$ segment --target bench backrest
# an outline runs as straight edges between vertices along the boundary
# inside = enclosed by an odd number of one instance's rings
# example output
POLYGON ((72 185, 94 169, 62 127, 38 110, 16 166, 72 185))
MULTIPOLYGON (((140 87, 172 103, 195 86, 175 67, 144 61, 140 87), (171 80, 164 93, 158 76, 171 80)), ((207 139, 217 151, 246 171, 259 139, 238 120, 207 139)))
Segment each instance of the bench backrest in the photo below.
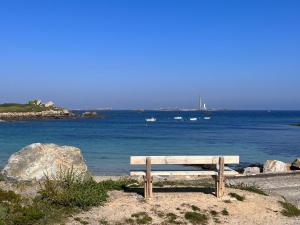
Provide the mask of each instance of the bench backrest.
POLYGON ((188 165, 191 164, 218 164, 219 162, 219 157, 224 157, 224 164, 239 164, 239 156, 131 156, 130 159, 130 164, 133 165, 141 165, 146 164, 146 158, 151 158, 151 164, 179 164, 177 165, 184 164, 188 165))

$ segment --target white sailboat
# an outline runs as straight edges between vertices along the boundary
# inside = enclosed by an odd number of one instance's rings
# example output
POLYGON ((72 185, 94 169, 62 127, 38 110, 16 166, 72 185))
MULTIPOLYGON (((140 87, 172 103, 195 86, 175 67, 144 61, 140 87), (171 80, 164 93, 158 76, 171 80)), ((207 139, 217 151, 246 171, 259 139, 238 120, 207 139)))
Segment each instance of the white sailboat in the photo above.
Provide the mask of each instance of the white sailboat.
POLYGON ((195 117, 192 118, 190 118, 190 121, 197 121, 199 119, 195 117))
POLYGON ((150 118, 146 118, 146 120, 145 118, 146 122, 156 122, 156 118, 152 117, 150 118))
POLYGON ((184 119, 180 116, 177 116, 173 118, 176 120, 180 120, 184 119))

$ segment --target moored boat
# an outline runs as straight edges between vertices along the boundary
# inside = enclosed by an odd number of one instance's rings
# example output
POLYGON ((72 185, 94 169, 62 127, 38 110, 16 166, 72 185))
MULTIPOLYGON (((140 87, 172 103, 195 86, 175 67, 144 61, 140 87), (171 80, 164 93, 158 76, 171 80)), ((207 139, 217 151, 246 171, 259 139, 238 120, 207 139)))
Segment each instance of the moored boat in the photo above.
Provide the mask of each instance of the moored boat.
POLYGON ((180 116, 177 116, 173 118, 176 120, 180 120, 184 119, 180 116))
POLYGON ((146 118, 146 120, 145 118, 146 122, 156 122, 156 118, 152 117, 150 118, 146 118))

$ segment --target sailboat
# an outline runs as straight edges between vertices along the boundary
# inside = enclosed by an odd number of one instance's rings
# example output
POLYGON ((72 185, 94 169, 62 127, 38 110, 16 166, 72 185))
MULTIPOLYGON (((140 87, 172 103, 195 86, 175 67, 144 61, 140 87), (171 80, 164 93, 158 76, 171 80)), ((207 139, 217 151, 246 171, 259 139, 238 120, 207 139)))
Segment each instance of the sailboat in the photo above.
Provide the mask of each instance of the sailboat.
POLYGON ((176 120, 180 120, 184 119, 180 116, 177 116, 173 118, 176 120))
POLYGON ((152 117, 150 118, 146 118, 146 120, 145 118, 146 122, 156 122, 156 118, 152 117))

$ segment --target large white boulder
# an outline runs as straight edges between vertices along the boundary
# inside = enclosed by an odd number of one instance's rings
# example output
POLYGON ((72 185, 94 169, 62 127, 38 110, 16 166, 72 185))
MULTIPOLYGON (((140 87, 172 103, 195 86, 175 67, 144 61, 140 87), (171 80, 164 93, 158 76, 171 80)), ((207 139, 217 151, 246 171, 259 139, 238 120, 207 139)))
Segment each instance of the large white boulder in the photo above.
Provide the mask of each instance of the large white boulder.
POLYGON ((50 177, 54 176, 63 171, 73 169, 74 172, 78 174, 86 174, 88 170, 87 166, 84 160, 80 149, 75 147, 69 146, 61 146, 54 144, 46 144, 36 143, 27 146, 22 149, 14 154, 9 158, 8 163, 3 170, 2 174, 8 178, 20 181, 41 180, 46 174, 50 177))
POLYGON ((246 167, 244 170, 243 174, 246 175, 253 175, 261 173, 260 172, 260 168, 258 167, 246 167))
POLYGON ((290 167, 285 163, 281 161, 275 160, 268 160, 264 163, 263 172, 266 173, 280 173, 287 172, 289 171, 288 167, 290 167))

